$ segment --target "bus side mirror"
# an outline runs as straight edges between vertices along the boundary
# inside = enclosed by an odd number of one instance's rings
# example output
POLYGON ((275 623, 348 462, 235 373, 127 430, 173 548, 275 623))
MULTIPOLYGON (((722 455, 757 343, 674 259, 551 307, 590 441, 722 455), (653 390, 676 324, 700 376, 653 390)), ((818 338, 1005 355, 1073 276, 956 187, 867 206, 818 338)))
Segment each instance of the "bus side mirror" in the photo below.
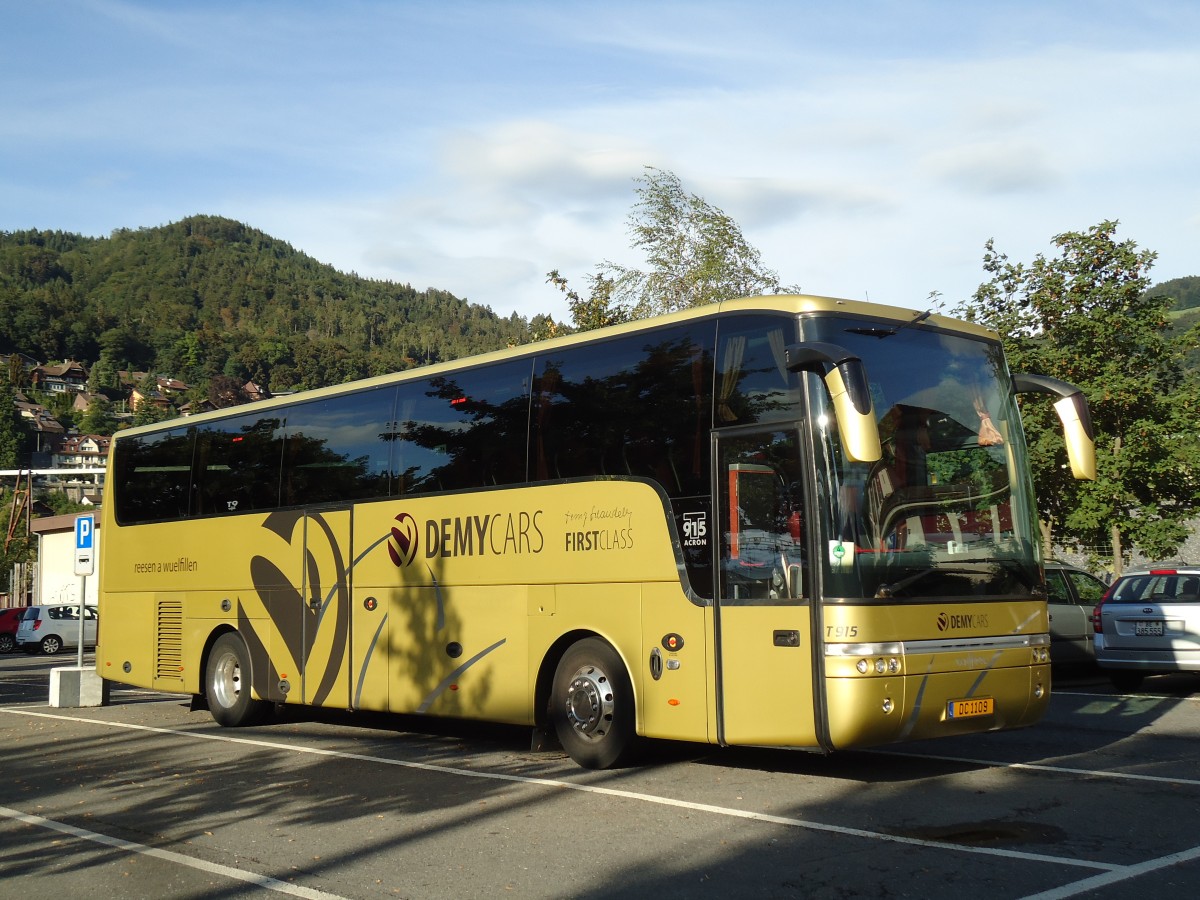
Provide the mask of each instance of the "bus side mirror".
POLYGON ((1060 397, 1053 404, 1062 425, 1068 457, 1073 476, 1079 480, 1094 480, 1096 476, 1094 430, 1087 401, 1081 390, 1070 383, 1046 376, 1029 374, 1013 374, 1012 379, 1016 393, 1031 392, 1046 393, 1060 397))
POLYGON ((865 367, 861 359, 839 345, 823 342, 804 342, 786 348, 787 369, 791 372, 810 371, 822 375, 834 407, 842 447, 852 462, 877 462, 882 456, 881 443, 865 367))

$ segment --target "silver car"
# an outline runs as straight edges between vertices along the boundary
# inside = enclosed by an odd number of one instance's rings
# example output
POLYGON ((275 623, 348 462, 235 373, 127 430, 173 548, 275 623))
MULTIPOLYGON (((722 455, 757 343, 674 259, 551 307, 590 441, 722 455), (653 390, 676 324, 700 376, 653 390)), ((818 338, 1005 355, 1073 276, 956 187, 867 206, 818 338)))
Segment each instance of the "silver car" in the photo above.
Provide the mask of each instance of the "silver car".
POLYGON ((1056 561, 1047 561, 1045 571, 1051 639, 1051 661, 1055 666, 1094 665, 1095 659, 1092 614, 1094 607, 1102 598, 1108 587, 1103 581, 1083 569, 1056 561))
POLYGON ((1181 564, 1157 564, 1128 571, 1115 581, 1093 613, 1097 664, 1109 674, 1115 686, 1122 690, 1136 690, 1146 675, 1184 671, 1200 671, 1200 566, 1181 564))
MULTIPOLYGON (((79 605, 38 605, 25 608, 18 626, 16 636, 17 647, 31 653, 40 651, 51 656, 64 649, 78 649, 80 632, 79 605)), ((96 646, 98 620, 96 607, 87 605, 84 609, 83 638, 85 647, 96 646)))

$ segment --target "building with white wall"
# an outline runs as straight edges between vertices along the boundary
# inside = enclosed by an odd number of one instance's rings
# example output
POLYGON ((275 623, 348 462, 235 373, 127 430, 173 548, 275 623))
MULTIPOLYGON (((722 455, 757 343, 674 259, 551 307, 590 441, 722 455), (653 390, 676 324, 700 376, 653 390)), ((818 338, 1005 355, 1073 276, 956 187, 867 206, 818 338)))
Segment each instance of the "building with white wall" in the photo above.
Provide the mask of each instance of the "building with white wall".
POLYGON ((85 604, 98 604, 100 523, 99 516, 95 516, 93 542, 95 558, 94 574, 85 578, 75 574, 75 523, 78 513, 32 519, 29 530, 36 535, 38 560, 33 591, 33 604, 38 605, 75 604, 79 603, 81 580, 85 588, 85 604))

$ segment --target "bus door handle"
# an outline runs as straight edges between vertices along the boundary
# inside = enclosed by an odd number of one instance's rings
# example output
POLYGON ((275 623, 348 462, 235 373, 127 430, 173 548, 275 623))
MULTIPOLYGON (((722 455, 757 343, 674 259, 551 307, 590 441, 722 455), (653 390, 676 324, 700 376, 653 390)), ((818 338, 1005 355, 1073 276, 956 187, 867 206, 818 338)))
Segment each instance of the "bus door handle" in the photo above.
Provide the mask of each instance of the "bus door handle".
POLYGON ((798 630, 775 630, 773 634, 773 642, 775 646, 794 648, 800 646, 800 635, 798 630))

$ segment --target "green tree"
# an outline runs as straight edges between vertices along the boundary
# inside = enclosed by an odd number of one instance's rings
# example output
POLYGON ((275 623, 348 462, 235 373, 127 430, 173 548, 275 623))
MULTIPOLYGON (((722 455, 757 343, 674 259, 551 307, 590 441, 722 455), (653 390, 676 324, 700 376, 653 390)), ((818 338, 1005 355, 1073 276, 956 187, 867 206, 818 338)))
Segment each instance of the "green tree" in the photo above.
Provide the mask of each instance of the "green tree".
POLYGON ((15 393, 6 370, 0 369, 0 469, 12 469, 18 467, 23 434, 15 404, 15 393))
POLYGON ((1173 554, 1187 535, 1185 523, 1200 503, 1200 463, 1195 424, 1200 417, 1200 391, 1183 374, 1183 355, 1197 340, 1196 329, 1181 335, 1170 332, 1166 312, 1173 300, 1148 294, 1149 273, 1157 254, 1115 237, 1118 221, 1105 221, 1085 231, 1061 233, 1052 240, 1059 254, 1051 259, 1039 253, 1031 264, 1013 263, 988 240, 982 265, 990 277, 957 312, 1000 333, 1013 370, 1051 375, 1081 387, 1089 401, 1097 441, 1097 480, 1077 483, 1069 474, 1058 426, 1045 398, 1022 403, 1045 539, 1108 549, 1101 553, 1119 573, 1134 544, 1148 556, 1160 558, 1173 554))
POLYGON ((17 390, 22 390, 28 383, 29 379, 29 375, 19 354, 13 353, 9 357, 7 369, 7 376, 11 387, 17 390))
POLYGON ((23 503, 14 503, 14 491, 0 486, 0 592, 13 592, 14 587, 12 583, 14 564, 31 562, 35 555, 35 546, 32 538, 28 533, 25 517, 29 514, 27 505, 23 503), (12 522, 15 513, 18 521, 12 522), (11 527, 12 537, 8 538, 11 527))
POLYGON ((531 325, 535 339, 539 340, 557 336, 572 330, 584 331, 622 323, 630 319, 630 310, 614 306, 613 281, 598 275, 585 276, 591 289, 587 298, 583 297, 568 286, 568 282, 557 269, 547 273, 547 282, 555 286, 566 296, 573 323, 573 329, 564 329, 548 317, 531 325))
POLYGON ((107 388, 114 389, 119 387, 118 366, 114 360, 110 350, 102 350, 98 360, 88 371, 88 390, 94 392, 107 388))
POLYGON ((79 423, 79 431, 85 434, 89 434, 111 436, 117 429, 117 420, 112 409, 112 402, 102 395, 95 395, 90 402, 79 423))
POLYGON ((608 260, 598 263, 596 272, 586 277, 589 290, 586 299, 568 288, 566 280, 554 269, 547 279, 567 295, 576 329, 584 330, 745 296, 799 290, 794 286, 783 286, 777 273, 763 265, 759 252, 746 241, 739 227, 729 216, 697 195, 686 192, 679 178, 670 172, 647 166, 636 190, 638 199, 627 219, 634 249, 644 252, 648 266, 646 270, 623 266, 608 260))

